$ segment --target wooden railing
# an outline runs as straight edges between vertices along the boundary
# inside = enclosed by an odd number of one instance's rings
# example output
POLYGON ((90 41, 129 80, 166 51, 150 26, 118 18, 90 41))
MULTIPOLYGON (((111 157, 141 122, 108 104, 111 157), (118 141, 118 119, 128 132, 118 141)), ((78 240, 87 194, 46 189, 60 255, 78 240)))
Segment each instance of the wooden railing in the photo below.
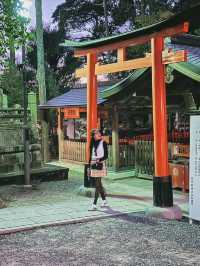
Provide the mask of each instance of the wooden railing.
MULTIPOLYGON (((153 142, 151 141, 135 141, 135 168, 138 173, 138 174, 153 175, 154 171, 154 161, 153 146, 153 142)), ((169 160, 172 160, 178 157, 180 157, 189 158, 189 145, 185 145, 173 143, 168 143, 168 156, 169 160)))
POLYGON ((119 163, 120 167, 134 167, 135 165, 135 146, 133 144, 125 145, 120 144, 119 147, 119 163))
POLYGON ((70 160, 80 162, 86 162, 86 142, 75 141, 71 140, 64 140, 63 143, 61 159, 68 160, 70 160))
MULTIPOLYGON (((127 167, 134 167, 135 165, 135 146, 131 144, 120 144, 119 147, 119 166, 120 168, 127 167)), ((108 159, 107 164, 109 168, 112 168, 113 164, 112 145, 108 145, 108 159)))
POLYGON ((0 129, 0 146, 5 147, 13 147, 19 145, 23 145, 23 128, 17 127, 10 127, 12 128, 5 127, 0 129))
MULTIPOLYGON (((153 141, 135 141, 134 144, 119 144, 119 164, 120 168, 126 168, 130 167, 135 169, 138 175, 145 175, 152 176, 154 172, 154 162, 153 145, 153 141)), ((86 142, 81 141, 65 140, 62 150, 62 154, 61 159, 74 161, 79 162, 86 163, 86 142)), ((108 144, 108 155, 107 166, 112 169, 113 164, 112 145, 108 144)), ((169 150, 169 160, 174 158, 175 154, 174 153, 174 146, 173 142, 168 144, 169 150)), ((178 155, 183 154, 182 150, 178 155)), ((183 147, 187 146, 187 151, 189 146, 186 145, 183 147)))
POLYGON ((135 141, 135 168, 139 175, 140 174, 153 175, 154 171, 154 164, 153 143, 152 141, 135 141))
MULTIPOLYGON (((86 142, 77 141, 73 140, 65 140, 63 143, 61 159, 74 161, 79 162, 86 162, 86 142)), ((135 161, 135 154, 134 145, 122 144, 120 144, 119 149, 120 152, 119 157, 120 163, 120 167, 134 167, 135 161)), ((112 145, 108 145, 108 156, 107 165, 110 169, 112 166, 112 145)))

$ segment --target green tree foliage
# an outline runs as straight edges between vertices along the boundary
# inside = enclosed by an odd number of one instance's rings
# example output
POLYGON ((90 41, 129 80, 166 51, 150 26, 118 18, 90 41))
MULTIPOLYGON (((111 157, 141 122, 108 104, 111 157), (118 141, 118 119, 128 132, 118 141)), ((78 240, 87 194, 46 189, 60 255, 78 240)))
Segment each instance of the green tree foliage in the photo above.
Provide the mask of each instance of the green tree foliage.
MULTIPOLYGON (((74 85, 75 78, 74 77, 74 71, 80 64, 76 58, 75 59, 71 50, 65 51, 65 49, 59 45, 63 40, 61 32, 56 29, 50 29, 50 27, 46 27, 44 30, 44 56, 45 62, 46 80, 47 100, 60 94, 64 93, 69 88, 74 85)), ((34 69, 38 68, 37 67, 37 55, 36 57, 37 52, 36 43, 32 42, 31 47, 32 48, 27 55, 30 66, 34 69)))
POLYGON ((22 93, 23 89, 22 82, 22 76, 15 64, 15 50, 21 48, 25 43, 31 39, 31 34, 27 30, 28 23, 28 19, 22 16, 21 14, 23 10, 21 0, 0 0, 0 62, 0 67, 1 71, 0 78, 0 88, 3 89, 6 94, 8 94, 8 103, 11 104, 17 103, 22 105, 22 93))
MULTIPOLYGON (((63 38, 84 40, 85 39, 93 39, 106 36, 106 19, 104 9, 104 4, 106 4, 108 27, 109 35, 132 30, 153 23, 158 20, 161 12, 168 11, 167 17, 172 14, 173 4, 176 1, 139 0, 135 1, 131 0, 105 0, 107 1, 99 0, 92 0, 94 1, 86 0, 66 0, 63 4, 59 5, 53 14, 54 21, 58 23, 59 29, 63 38)), ((144 45, 139 48, 135 47, 129 50, 129 56, 133 58, 139 55, 140 56, 148 51, 148 46, 144 45)), ((103 55, 103 61, 107 62, 116 60, 116 53, 108 57, 103 55)), ((118 76, 124 76, 124 72, 118 76)))
MULTIPOLYGON (((96 0, 92 1, 88 0, 66 0, 65 3, 58 6, 53 15, 54 21, 58 22, 60 27, 64 33, 68 32, 69 33, 75 31, 78 33, 82 33, 80 37, 83 37, 84 33, 88 38, 97 38, 105 36, 105 16, 104 11, 103 0, 96 0)), ((149 20, 149 24, 153 22, 157 19, 157 14, 164 11, 172 11, 174 7, 175 1, 170 0, 166 1, 148 0, 139 0, 135 1, 131 0, 108 0, 104 2, 106 2, 109 28, 109 33, 112 34, 120 31, 129 30, 139 27, 143 26, 143 22, 139 23, 138 22, 137 18, 143 16, 147 16, 149 20)))
POLYGON ((23 101, 23 87, 22 76, 21 74, 15 65, 11 66, 13 67, 9 67, 5 68, 3 73, 1 74, 0 79, 0 88, 3 89, 4 93, 7 94, 8 98, 8 104, 9 106, 13 106, 14 104, 18 104, 22 105, 23 101))
MULTIPOLYGON (((104 4, 106 2, 109 35, 127 31, 142 27, 164 19, 175 13, 194 5, 196 0, 187 1, 185 0, 104 0, 66 0, 64 3, 58 6, 53 14, 54 22, 58 23, 58 28, 53 30, 49 28, 44 29, 44 44, 46 68, 46 72, 51 71, 55 80, 55 84, 59 84, 59 93, 65 92, 67 88, 71 87, 75 79, 74 76, 74 70, 81 64, 73 56, 72 51, 63 48, 58 45, 66 39, 74 39, 78 40, 93 39, 106 36, 104 4)), ((134 47, 128 50, 128 57, 133 58, 144 55, 144 53, 149 51, 149 45, 143 45, 145 46, 134 47)), ((33 51, 28 55, 32 66, 36 67, 35 56, 36 52, 33 44, 33 51)), ((114 62, 116 59, 116 54, 112 54, 109 58, 106 54, 102 56, 102 60, 106 62, 114 62)), ((53 85, 51 89, 47 84, 47 99, 53 94, 53 85), (48 93, 50 90, 52 93, 48 93)), ((123 77, 125 73, 121 73, 118 77, 123 77)), ((46 79, 46 83, 48 83, 48 76, 46 79)))
MULTIPOLYGON (((146 26, 167 18, 177 12, 179 12, 192 6, 198 3, 199 0, 140 0, 92 0, 66 0, 65 3, 58 6, 53 15, 54 21, 57 22, 64 38, 81 40, 88 39, 93 39, 106 36, 106 21, 103 4, 106 3, 108 25, 109 35, 132 30, 146 26)), ((128 56, 132 58, 142 55, 149 50, 149 45, 144 45, 144 46, 129 48, 128 56)), ((109 58, 104 57, 105 61, 111 60, 115 57, 114 55, 109 58)))
MULTIPOLYGON (((6 59, 7 58, 7 54, 10 50, 11 49, 15 50, 22 46, 23 43, 29 38, 29 34, 27 31, 28 19, 22 16, 20 12, 22 11, 22 4, 20 0, 0 0, 0 55, 1 59, 6 59)), ((5 61, 1 60, 1 64, 4 63, 4 62, 5 61)))
POLYGON ((105 27, 104 26, 104 10, 102 0, 89 1, 87 0, 68 0, 62 4, 58 6, 53 15, 54 21, 58 22, 60 28, 65 37, 65 32, 72 32, 73 30, 81 32, 81 31, 85 31, 90 37, 97 38, 103 35, 105 27))
POLYGON ((109 31, 109 35, 123 31, 132 30, 164 19, 177 12, 179 12, 192 6, 199 3, 199 0, 123 0, 84 0, 66 0, 65 3, 58 6, 53 14, 54 21, 58 23, 65 39, 68 35, 71 38, 81 39, 88 38, 92 39, 101 37, 106 35, 104 7, 103 3, 106 2, 109 31))

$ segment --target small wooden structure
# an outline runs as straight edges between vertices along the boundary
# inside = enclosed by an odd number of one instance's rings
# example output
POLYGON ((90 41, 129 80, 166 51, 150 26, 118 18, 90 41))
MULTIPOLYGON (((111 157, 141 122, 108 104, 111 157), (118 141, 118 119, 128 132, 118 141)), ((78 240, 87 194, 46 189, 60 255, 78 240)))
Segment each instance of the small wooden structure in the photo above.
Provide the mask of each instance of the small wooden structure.
POLYGON ((189 28, 189 22, 193 21, 197 22, 199 17, 200 5, 170 18, 148 27, 128 33, 93 41, 80 42, 66 41, 63 45, 75 48, 75 56, 79 57, 83 56, 87 56, 87 66, 76 72, 78 77, 87 76, 87 159, 89 159, 89 155, 90 133, 92 128, 97 128, 98 124, 97 117, 97 75, 148 67, 152 67, 152 85, 153 107, 154 154, 154 184, 153 188, 154 194, 154 205, 164 207, 169 206, 173 206, 173 199, 171 178, 169 174, 168 155, 167 123, 165 77, 165 65, 177 62, 186 61, 187 56, 185 51, 172 52, 164 49, 164 38, 188 32, 189 28), (147 57, 131 60, 126 60, 126 48, 131 46, 143 44, 151 41, 151 53, 147 57), (103 52, 117 49, 118 58, 117 63, 102 65, 98 65, 98 55, 103 52))
MULTIPOLYGON (((86 121, 86 88, 83 83, 77 87, 73 88, 68 92, 60 96, 54 98, 49 101, 45 105, 41 105, 40 108, 45 109, 52 109, 56 110, 57 118, 57 122, 56 131, 54 134, 58 135, 58 143, 59 147, 58 158, 60 160, 65 160, 69 161, 85 163, 87 162, 86 155, 86 123, 84 128, 78 131, 83 131, 83 134, 79 134, 77 135, 77 131, 75 125, 83 123, 83 128, 86 121), (70 130, 66 130, 66 126, 67 120, 69 125, 70 130), (67 132, 70 131, 70 134, 67 132)), ((120 140, 120 144, 118 148, 119 154, 115 153, 115 148, 109 140, 110 138, 105 137, 106 141, 109 143, 108 147, 109 151, 109 155, 108 166, 116 169, 121 168, 128 167, 134 167, 134 145, 128 145, 122 140, 120 140), (116 168, 115 161, 116 156, 119 161, 118 168, 116 168), (116 154, 114 157, 113 154, 116 154)), ((104 82, 100 84, 100 90, 98 100, 98 120, 100 125, 100 120, 107 118, 109 114, 109 110, 105 105, 106 100, 100 96, 101 92, 107 89, 116 82, 112 83, 108 82, 104 82)), ((118 123, 115 119, 113 121, 117 122, 117 126, 118 128, 118 123)))

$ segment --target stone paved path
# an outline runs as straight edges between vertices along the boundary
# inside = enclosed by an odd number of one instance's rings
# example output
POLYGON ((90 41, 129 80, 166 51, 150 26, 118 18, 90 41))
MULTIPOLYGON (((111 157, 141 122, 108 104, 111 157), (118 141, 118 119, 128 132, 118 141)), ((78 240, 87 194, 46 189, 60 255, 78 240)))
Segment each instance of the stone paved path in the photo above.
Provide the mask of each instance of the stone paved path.
MULTIPOLYGON (((53 224, 77 222, 93 219, 99 219, 103 217, 119 215, 119 214, 143 211, 147 208, 152 206, 152 182, 148 180, 144 180, 135 178, 130 178, 116 181, 110 180, 105 180, 104 182, 108 196, 110 208, 103 210, 99 208, 97 211, 92 212, 88 212, 88 208, 93 199, 76 194, 83 182, 83 178, 82 174, 74 171, 70 171, 69 181, 46 182, 34 184, 32 191, 25 191, 22 187, 12 186, 8 186, 0 187, 0 196, 7 200, 8 204, 8 208, 0 209, 0 234, 8 232, 16 231, 53 224)), ((177 192, 174 194, 175 204, 179 205, 184 211, 186 215, 187 212, 187 207, 188 195, 181 192, 177 192)))

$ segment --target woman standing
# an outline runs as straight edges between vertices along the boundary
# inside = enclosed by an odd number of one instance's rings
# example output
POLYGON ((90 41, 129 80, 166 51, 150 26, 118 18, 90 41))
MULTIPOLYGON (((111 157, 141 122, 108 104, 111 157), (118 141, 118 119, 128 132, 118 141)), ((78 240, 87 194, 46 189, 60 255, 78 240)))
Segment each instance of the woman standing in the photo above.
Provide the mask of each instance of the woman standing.
POLYGON ((108 205, 106 199, 104 188, 103 189, 101 178, 106 176, 107 172, 106 166, 105 162, 108 157, 108 153, 107 144, 103 139, 101 131, 98 129, 96 129, 92 131, 92 136, 90 148, 90 177, 95 179, 95 195, 94 200, 92 206, 89 210, 94 211, 92 210, 97 210, 97 202, 99 197, 99 193, 101 195, 102 201, 101 207, 108 207, 108 205))

